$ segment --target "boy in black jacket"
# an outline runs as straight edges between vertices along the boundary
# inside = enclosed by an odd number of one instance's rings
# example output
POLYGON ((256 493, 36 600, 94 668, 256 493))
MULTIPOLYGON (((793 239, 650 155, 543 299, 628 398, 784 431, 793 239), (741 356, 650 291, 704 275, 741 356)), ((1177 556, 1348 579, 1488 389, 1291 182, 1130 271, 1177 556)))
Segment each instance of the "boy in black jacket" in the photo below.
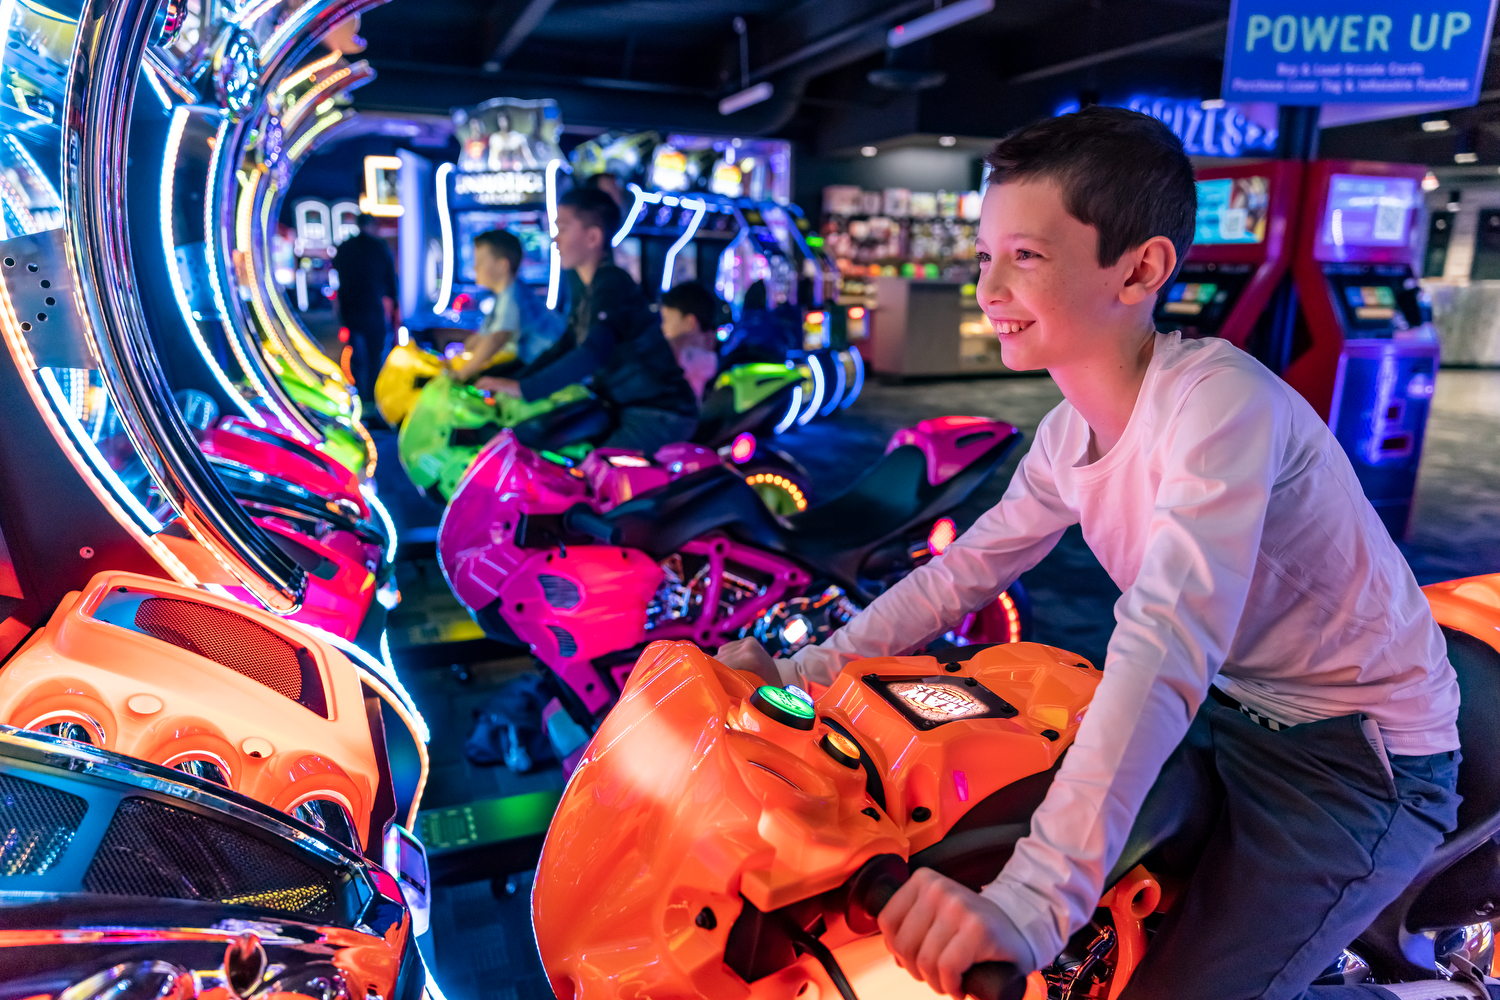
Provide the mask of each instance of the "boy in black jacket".
POLYGON ((698 403, 637 284, 612 261, 610 239, 620 224, 619 208, 608 196, 595 188, 570 190, 559 199, 555 245, 562 267, 575 273, 567 331, 555 345, 521 373, 520 380, 488 377, 475 381, 478 387, 531 401, 545 397, 572 383, 590 381, 594 392, 617 408, 618 427, 602 446, 652 453, 665 444, 690 439, 697 427, 698 403))

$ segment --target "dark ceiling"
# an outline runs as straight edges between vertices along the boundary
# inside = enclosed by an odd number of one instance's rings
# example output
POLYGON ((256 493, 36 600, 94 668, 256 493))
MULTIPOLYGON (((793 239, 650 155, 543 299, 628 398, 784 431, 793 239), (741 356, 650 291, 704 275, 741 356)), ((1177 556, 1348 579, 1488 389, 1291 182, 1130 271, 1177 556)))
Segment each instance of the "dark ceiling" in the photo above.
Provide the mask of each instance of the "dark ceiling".
MULTIPOLYGON (((441 114, 497 96, 558 99, 567 127, 584 132, 620 127, 788 137, 814 156, 846 156, 862 145, 898 142, 915 135, 995 136, 1079 98, 1118 101, 1134 94, 1187 98, 1217 98, 1229 0, 997 0, 993 10, 897 53, 902 67, 947 74, 941 85, 918 91, 894 91, 874 86, 868 74, 887 65, 886 30, 934 8, 934 0, 395 0, 365 15, 361 32, 378 79, 353 95, 360 109, 441 114), (732 115, 719 115, 717 101, 741 88, 740 40, 733 26, 737 16, 747 24, 749 82, 770 81, 773 98, 732 115)), ((1452 165, 1455 153, 1476 153, 1479 165, 1500 163, 1500 71, 1491 60, 1480 107, 1442 114, 1452 125, 1444 132, 1422 131, 1420 116, 1323 130, 1324 153, 1452 165)))

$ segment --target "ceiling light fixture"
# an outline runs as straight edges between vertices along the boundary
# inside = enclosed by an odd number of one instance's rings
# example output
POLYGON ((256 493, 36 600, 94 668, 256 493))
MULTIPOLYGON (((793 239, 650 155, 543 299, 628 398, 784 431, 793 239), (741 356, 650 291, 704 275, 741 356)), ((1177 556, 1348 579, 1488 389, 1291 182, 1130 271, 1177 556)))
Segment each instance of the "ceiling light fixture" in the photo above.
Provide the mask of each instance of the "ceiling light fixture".
POLYGON ((1471 152, 1459 152, 1454 154, 1454 162, 1460 164, 1470 164, 1478 162, 1478 153, 1471 152))
POLYGON ((940 146, 945 147, 951 147, 956 145, 957 139, 953 136, 946 135, 939 137, 938 141, 940 146))
POLYGON ((731 115, 743 109, 768 100, 773 94, 773 85, 768 81, 763 81, 722 99, 718 105, 719 114, 727 116, 731 115))
POLYGON ((865 157, 875 157, 878 153, 878 148, 874 146, 865 146, 861 148, 861 155, 865 157))
POLYGON ((1216 110, 1226 108, 1226 102, 1222 99, 1205 99, 1200 102, 1200 108, 1204 110, 1216 110))
POLYGON ((1450 127, 1449 121, 1442 119, 1423 121, 1420 128, 1425 132, 1438 132, 1447 131, 1450 127))
POLYGON ((889 48, 899 48, 994 10, 995 0, 958 0, 949 5, 894 27, 888 31, 887 44, 889 48))

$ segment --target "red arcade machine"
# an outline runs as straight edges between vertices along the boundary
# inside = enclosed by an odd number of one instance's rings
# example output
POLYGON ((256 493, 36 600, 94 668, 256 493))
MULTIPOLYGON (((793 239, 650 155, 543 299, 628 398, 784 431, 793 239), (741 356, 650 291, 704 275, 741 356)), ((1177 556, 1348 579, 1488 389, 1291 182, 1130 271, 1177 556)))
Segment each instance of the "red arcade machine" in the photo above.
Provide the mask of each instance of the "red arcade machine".
POLYGON ((1269 339, 1276 315, 1288 308, 1289 296, 1276 293, 1291 263, 1303 162, 1283 160, 1205 169, 1197 171, 1198 208, 1194 242, 1174 284, 1155 312, 1162 329, 1180 328, 1186 337, 1219 336, 1260 357, 1258 348, 1269 339))
POLYGON ((1419 266, 1419 227, 1413 223, 1421 205, 1420 181, 1426 170, 1420 166, 1354 161, 1316 161, 1307 165, 1292 269, 1301 309, 1277 370, 1326 418, 1350 457, 1366 494, 1395 538, 1405 536, 1440 350, 1430 310, 1414 269, 1419 266))
POLYGON ((1177 279, 1155 312, 1159 327, 1195 337, 1218 335, 1253 354, 1300 392, 1328 422, 1348 454, 1369 499, 1395 538, 1405 535, 1439 351, 1435 330, 1415 273, 1422 167, 1371 162, 1282 160, 1199 170, 1196 237, 1177 279))

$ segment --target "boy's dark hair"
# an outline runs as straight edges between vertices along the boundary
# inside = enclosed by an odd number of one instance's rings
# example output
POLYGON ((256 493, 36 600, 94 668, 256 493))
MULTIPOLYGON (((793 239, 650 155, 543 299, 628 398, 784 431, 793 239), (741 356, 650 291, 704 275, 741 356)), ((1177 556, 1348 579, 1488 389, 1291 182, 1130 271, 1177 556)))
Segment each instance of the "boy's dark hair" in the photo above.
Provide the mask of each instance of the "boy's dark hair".
MULTIPOLYGON (((1066 210, 1078 220, 1098 229, 1098 259, 1101 267, 1113 266, 1124 252, 1156 236, 1165 236, 1175 245, 1179 269, 1193 240, 1196 216, 1196 192, 1193 169, 1177 136, 1162 122, 1147 114, 1094 104, 1075 113, 1049 118, 1022 128, 1001 139, 984 159, 993 168, 990 184, 1042 179, 1052 180, 1060 186, 1066 210)), ((1164 295, 1176 271, 1161 288, 1164 295)))
POLYGON ((362 230, 371 225, 376 223, 377 219, 374 215, 367 213, 361 213, 356 216, 355 223, 358 228, 362 230))
POLYGON ((610 249, 609 242, 618 230, 621 222, 619 207, 609 195, 596 187, 582 187, 569 190, 558 199, 558 207, 569 206, 575 213, 586 228, 600 228, 604 238, 603 249, 607 256, 610 249))
POLYGON ((675 309, 684 314, 696 317, 701 331, 712 332, 718 325, 716 321, 720 300, 701 283, 694 281, 685 281, 676 285, 662 296, 661 306, 675 309))
POLYGON ((473 239, 475 247, 484 246, 495 256, 508 261, 513 279, 517 275, 524 255, 521 241, 513 234, 503 229, 494 229, 477 234, 473 239))

